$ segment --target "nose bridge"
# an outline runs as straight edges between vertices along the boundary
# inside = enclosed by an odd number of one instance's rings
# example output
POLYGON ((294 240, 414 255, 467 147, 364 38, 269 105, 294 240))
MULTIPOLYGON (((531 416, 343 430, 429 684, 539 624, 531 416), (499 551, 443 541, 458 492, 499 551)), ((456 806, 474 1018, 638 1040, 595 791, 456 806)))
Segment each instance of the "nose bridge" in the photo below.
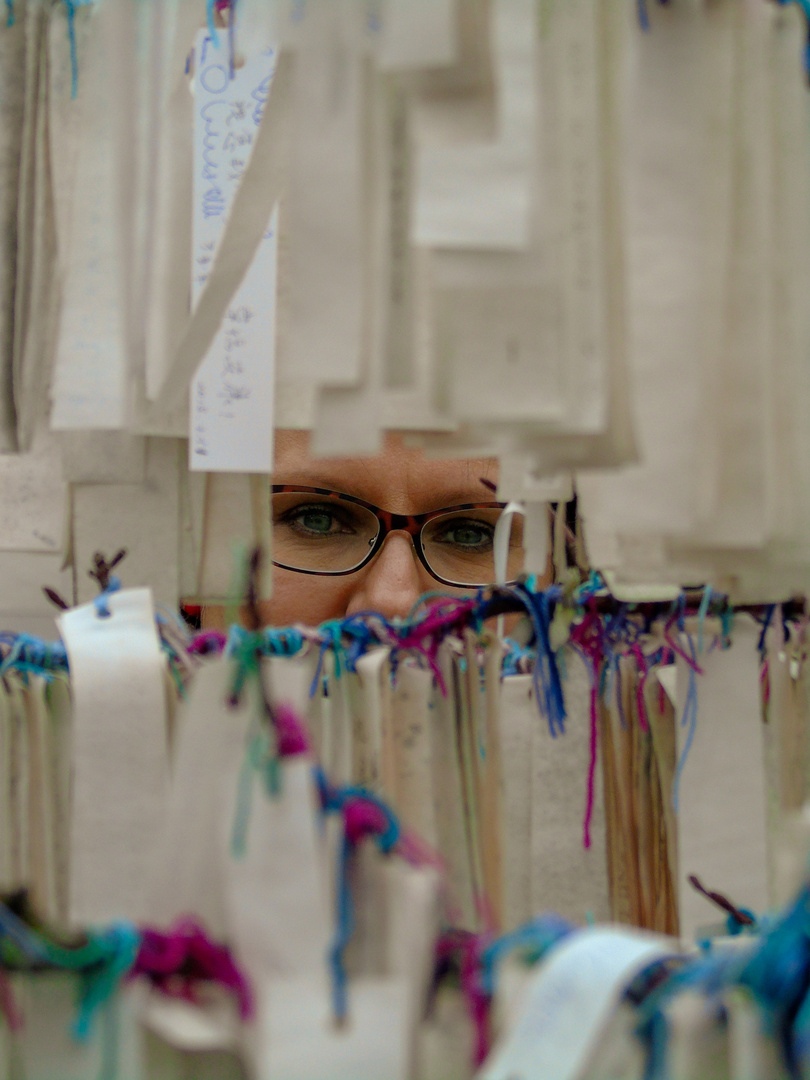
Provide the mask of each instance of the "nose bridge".
POLYGON ((360 588, 353 599, 350 609, 378 611, 386 617, 405 616, 424 590, 420 572, 421 568, 413 543, 413 536, 409 529, 393 523, 381 547, 367 569, 360 588))

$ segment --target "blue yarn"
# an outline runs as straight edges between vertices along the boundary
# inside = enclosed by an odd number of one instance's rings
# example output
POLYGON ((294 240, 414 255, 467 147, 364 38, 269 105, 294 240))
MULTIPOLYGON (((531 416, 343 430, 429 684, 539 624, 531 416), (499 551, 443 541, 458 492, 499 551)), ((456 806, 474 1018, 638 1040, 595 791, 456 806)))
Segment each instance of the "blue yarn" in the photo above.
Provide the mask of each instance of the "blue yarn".
POLYGON ((649 17, 646 5, 646 0, 637 0, 637 12, 639 24, 642 31, 647 32, 650 28, 649 17))
POLYGON ((109 598, 111 594, 121 589, 121 581, 117 576, 111 575, 106 587, 93 601, 96 611, 98 617, 106 618, 112 616, 108 604, 109 598))
POLYGON ((764 656, 766 649, 766 635, 776 609, 777 604, 771 604, 767 607, 761 633, 759 638, 757 647, 761 660, 764 660, 764 656))
POLYGON ((702 654, 704 650, 704 624, 713 593, 710 586, 706 586, 698 610, 698 653, 702 654))
POLYGON ((25 922, 5 905, 0 902, 0 936, 6 936, 16 945, 27 959, 33 963, 47 963, 48 953, 38 938, 25 922))
MULTIPOLYGON (((683 715, 681 721, 681 727, 688 726, 687 736, 676 769, 673 787, 673 807, 677 814, 679 807, 679 790, 682 776, 693 741, 696 729, 698 707, 697 698, 696 673, 690 666, 689 673, 689 683, 683 715)), ((694 650, 690 640, 690 650, 694 660, 694 650)))
POLYGON ((329 962, 332 974, 333 1009, 335 1018, 338 1022, 344 1021, 347 1013, 347 976, 344 959, 345 950, 350 940, 354 927, 354 910, 348 878, 348 865, 352 847, 344 831, 337 867, 337 883, 336 894, 337 904, 335 937, 329 951, 329 962))
POLYGON ((215 20, 215 0, 206 0, 206 12, 208 31, 212 42, 215 48, 219 48, 219 37, 215 20))
POLYGON ((136 958, 140 944, 141 936, 135 925, 127 921, 118 921, 104 931, 103 937, 108 953, 104 963, 95 965, 80 973, 80 988, 78 1012, 72 1028, 74 1037, 80 1041, 85 1041, 90 1037, 93 1021, 98 1012, 111 998, 123 977, 132 966, 136 958))
POLYGON ((503 935, 487 946, 481 955, 481 987, 490 997, 494 996, 496 988, 496 978, 498 967, 506 955, 519 949, 528 948, 539 951, 540 955, 544 955, 551 948, 574 931, 574 925, 556 914, 549 913, 538 917, 510 932, 503 935))
POLYGON ((78 90, 78 60, 75 27, 75 11, 78 6, 86 6, 92 4, 95 0, 65 0, 67 12, 67 22, 71 64, 71 98, 76 99, 78 90))
POLYGON ((519 584, 510 590, 524 605, 530 617, 536 636, 536 658, 533 674, 536 702, 546 715, 552 737, 563 733, 566 714, 562 685, 556 658, 550 643, 551 605, 561 599, 561 590, 556 585, 541 593, 532 593, 523 585, 519 584))
POLYGON ((15 17, 13 0, 6 0, 7 16, 6 24, 9 29, 15 25, 15 17))
MULTIPOLYGON (((335 937, 327 955, 332 977, 333 1010, 336 1021, 341 1022, 346 1018, 348 995, 348 982, 344 959, 344 954, 352 935, 354 927, 354 908, 349 882, 348 869, 352 846, 344 830, 337 867, 336 899, 337 903, 335 937)), ((347 801, 353 798, 361 798, 374 804, 382 811, 388 821, 385 832, 375 838, 379 850, 385 854, 390 852, 399 840, 401 833, 399 822, 390 807, 373 793, 360 786, 337 787, 330 784, 324 772, 319 766, 314 769, 314 778, 324 813, 340 812, 347 801)))

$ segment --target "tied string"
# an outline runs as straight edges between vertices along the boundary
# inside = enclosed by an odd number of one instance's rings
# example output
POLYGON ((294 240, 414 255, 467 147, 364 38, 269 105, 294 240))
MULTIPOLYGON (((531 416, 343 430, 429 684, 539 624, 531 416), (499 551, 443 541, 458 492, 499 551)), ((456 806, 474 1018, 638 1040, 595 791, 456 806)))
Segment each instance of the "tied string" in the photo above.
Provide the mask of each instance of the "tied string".
POLYGON ((4 676, 12 669, 41 676, 50 682, 58 672, 67 672, 68 665, 66 648, 62 642, 48 643, 29 635, 21 634, 11 637, 10 642, 3 641, 2 645, 8 644, 8 649, 0 665, 0 677, 4 676))
POLYGON ((109 599, 112 594, 121 589, 121 580, 115 575, 110 575, 106 584, 100 593, 92 600, 98 617, 103 618, 110 618, 112 613, 109 608, 109 599))
POLYGON ((310 745, 303 720, 291 706, 281 703, 268 713, 269 704, 264 698, 264 707, 259 715, 254 715, 248 733, 245 753, 239 775, 235 813, 231 841, 231 850, 235 858, 243 858, 247 849, 247 836, 251 814, 254 778, 261 777, 266 795, 272 799, 281 795, 281 776, 280 761, 309 753, 310 745))
POLYGON ((309 692, 309 697, 314 697, 317 692, 323 677, 323 670, 326 653, 331 647, 335 660, 335 674, 338 679, 341 675, 340 655, 343 650, 343 621, 338 619, 325 622, 318 628, 321 639, 318 661, 309 692))
POLYGON ((75 973, 79 979, 77 1014, 72 1025, 72 1033, 77 1040, 84 1042, 91 1036, 94 1018, 111 998, 135 960, 140 942, 140 934, 133 924, 125 921, 116 922, 103 931, 88 933, 84 942, 71 948, 58 943, 30 925, 6 905, 0 905, 0 961, 6 970, 27 970, 44 968, 75 973))
POLYGON ((473 1050, 473 1065, 477 1069, 485 1062, 491 1050, 491 1013, 499 967, 509 954, 520 952, 525 963, 535 965, 559 942, 575 930, 573 924, 555 914, 545 914, 512 931, 494 939, 490 933, 476 933, 455 929, 446 930, 439 938, 436 947, 433 995, 444 977, 457 972, 475 1035, 473 1050))
POLYGON ((397 818, 385 802, 364 788, 355 786, 341 788, 331 786, 322 770, 316 767, 315 778, 323 813, 340 813, 343 825, 341 843, 336 873, 336 930, 328 955, 332 984, 334 1018, 338 1026, 345 1024, 348 1014, 348 980, 345 965, 345 952, 353 934, 355 923, 353 898, 351 892, 349 871, 352 855, 365 839, 372 838, 382 854, 391 854, 395 849, 402 854, 404 838, 397 818))
POLYGON ((591 827, 595 798, 595 780, 598 745, 598 699, 600 676, 600 669, 604 656, 604 641, 602 624, 592 598, 590 608, 582 620, 572 626, 571 642, 580 654, 589 670, 590 684, 590 728, 589 761, 586 794, 586 805, 583 826, 583 846, 588 850, 591 845, 591 827))
POLYGON ((438 600, 429 602, 427 614, 414 627, 398 636, 397 650, 410 650, 417 653, 425 660, 433 674, 442 696, 447 696, 447 688, 437 659, 439 649, 445 637, 452 631, 468 623, 476 608, 480 606, 480 597, 471 599, 442 601, 438 600))
POLYGON ((647 1045, 646 1078, 662 1080, 667 1076, 666 1055, 655 1051, 666 1034, 665 1008, 682 992, 691 991, 702 994, 706 1001, 707 1014, 714 1005, 719 1015, 724 1001, 735 988, 743 988, 756 1006, 764 1031, 777 1041, 787 1076, 805 1076, 810 1049, 810 887, 805 883, 795 901, 777 918, 763 923, 757 936, 749 938, 751 943, 734 949, 705 949, 696 960, 687 961, 674 971, 638 1005, 639 1032, 647 1045))
POLYGON ((197 989, 201 982, 218 984, 231 993, 237 1001, 241 1019, 246 1022, 254 1015, 254 1002, 251 988, 246 978, 237 966, 228 948, 212 941, 193 918, 180 919, 168 932, 150 928, 142 928, 140 947, 128 977, 145 976, 155 987, 168 996, 177 997, 193 1004, 199 1004, 197 989))
POLYGON ((697 666, 694 643, 691 636, 687 635, 691 656, 686 659, 685 654, 680 653, 687 661, 689 672, 689 679, 686 699, 680 726, 688 728, 683 748, 677 764, 673 787, 673 808, 677 814, 679 807, 679 797, 681 780, 692 745, 696 730, 698 707, 696 675, 704 672, 697 666))
POLYGON ((205 630, 196 634, 185 648, 192 655, 212 655, 222 653, 226 648, 228 640, 225 634, 217 630, 205 630))
POLYGON ((71 98, 75 100, 78 92, 78 56, 75 23, 76 7, 91 5, 95 0, 65 0, 67 15, 67 24, 71 65, 71 98))
POLYGON ((557 585, 541 593, 532 592, 527 586, 520 584, 506 590, 523 604, 530 618, 535 634, 536 657, 533 673, 533 683, 538 706, 546 715, 552 737, 564 733, 566 713, 560 673, 550 637, 554 605, 561 597, 561 591, 557 585))

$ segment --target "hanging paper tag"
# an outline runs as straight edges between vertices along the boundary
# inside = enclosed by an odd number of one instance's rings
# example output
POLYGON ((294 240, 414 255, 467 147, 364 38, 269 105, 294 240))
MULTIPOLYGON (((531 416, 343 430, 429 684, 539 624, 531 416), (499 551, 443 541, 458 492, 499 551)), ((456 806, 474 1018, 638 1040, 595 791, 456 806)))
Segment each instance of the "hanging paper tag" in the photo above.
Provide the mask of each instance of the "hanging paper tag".
POLYGON ((222 940, 227 936, 224 909, 225 844, 220 823, 232 820, 235 785, 226 786, 226 778, 240 766, 252 709, 257 707, 255 683, 247 682, 239 706, 230 706, 228 700, 233 686, 234 668, 231 660, 219 659, 205 664, 194 676, 188 696, 178 713, 171 790, 158 844, 153 844, 147 921, 165 927, 191 911, 213 939, 222 940))
MULTIPOLYGON (((272 466, 274 362, 275 354, 276 266, 278 210, 276 206, 251 264, 227 309, 221 326, 191 385, 189 462, 191 470, 208 471, 269 472, 272 466)), ((223 33, 217 48, 205 31, 201 31, 196 42, 192 304, 196 304, 210 272, 234 195, 249 159, 275 69, 276 53, 271 49, 231 72, 228 44, 223 33)))
POLYGON ((479 1080, 570 1080, 582 1075, 625 988, 639 972, 657 960, 673 954, 673 944, 669 939, 611 927, 582 930, 557 946, 541 964, 526 990, 522 1008, 513 1029, 506 1032, 477 1076, 479 1080))
POLYGON ((503 823, 501 841, 503 884, 503 929, 508 931, 528 921, 534 912, 531 901, 532 731, 542 723, 534 697, 531 675, 519 675, 505 678, 501 685, 500 725, 502 814, 503 823))
POLYGON ((759 626, 747 615, 738 614, 734 623, 732 647, 696 655, 704 674, 692 675, 682 658, 677 659, 678 736, 677 821, 680 933, 687 940, 713 917, 712 907, 687 881, 694 874, 708 887, 724 894, 734 903, 760 914, 768 908, 768 852, 763 729, 760 702, 759 626), (688 705, 692 680, 694 715, 688 705))
POLYGON ((702 994, 687 990, 676 997, 665 1009, 667 1029, 666 1062, 666 1075, 673 1080, 697 1080, 708 1077, 724 1080, 730 1077, 728 1033, 720 1006, 707 1000, 702 994))
MULTIPOLYGON (((312 977, 325 970, 325 962, 333 933, 323 869, 312 765, 307 757, 286 760, 279 769, 279 792, 274 795, 268 794, 262 774, 252 768, 250 809, 246 829, 246 849, 243 855, 236 854, 229 860, 225 885, 228 932, 238 963, 256 983, 273 975, 284 977, 312 977)), ((246 779, 230 769, 224 774, 235 795, 246 779)), ((223 825, 231 836, 233 815, 229 813, 223 825)), ((244 768, 244 761, 239 762, 240 773, 244 768)))
POLYGON ((437 842, 437 834, 432 766, 432 716, 429 707, 433 678, 431 672, 404 661, 398 666, 393 696, 393 737, 395 772, 395 787, 391 794, 405 825, 415 831, 433 847, 437 842))
POLYGON ((134 589, 112 594, 107 600, 109 616, 101 617, 93 603, 65 612, 57 622, 68 652, 73 698, 73 782, 71 815, 69 911, 71 921, 82 925, 123 917, 139 920, 145 916, 145 879, 155 837, 162 831, 168 784, 168 762, 164 681, 164 662, 157 633, 151 589, 134 589))
POLYGON ((27 1080, 87 1080, 92 1077, 108 1076, 120 1080, 145 1080, 141 1059, 141 1050, 135 1011, 126 991, 119 989, 95 1015, 89 1038, 85 1041, 76 1040, 71 1030, 76 1017, 78 978, 74 973, 37 972, 24 975, 19 974, 11 976, 12 992, 24 1018, 22 1030, 11 1037, 13 1068, 10 1075, 23 1076, 27 1080))
POLYGON ((280 980, 267 983, 261 994, 259 1080, 406 1080, 408 1074, 408 994, 404 981, 383 979, 356 979, 349 986, 349 1013, 345 1026, 335 1027, 331 1000, 322 983, 312 980, 280 980))

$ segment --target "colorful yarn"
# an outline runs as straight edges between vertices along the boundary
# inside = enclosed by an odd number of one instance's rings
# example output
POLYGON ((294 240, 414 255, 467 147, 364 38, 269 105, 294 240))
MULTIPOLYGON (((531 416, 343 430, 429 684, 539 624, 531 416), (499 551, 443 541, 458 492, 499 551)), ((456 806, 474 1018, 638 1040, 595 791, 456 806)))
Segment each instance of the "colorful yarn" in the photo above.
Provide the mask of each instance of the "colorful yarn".
POLYGON ((240 1017, 245 1021, 250 1019, 254 1012, 253 994, 249 982, 237 966, 228 948, 212 941, 198 922, 189 918, 182 918, 168 932, 150 928, 142 928, 140 945, 134 962, 128 974, 129 978, 144 976, 163 993, 197 1003, 196 987, 199 982, 215 982, 233 994, 238 1003, 240 1017))

